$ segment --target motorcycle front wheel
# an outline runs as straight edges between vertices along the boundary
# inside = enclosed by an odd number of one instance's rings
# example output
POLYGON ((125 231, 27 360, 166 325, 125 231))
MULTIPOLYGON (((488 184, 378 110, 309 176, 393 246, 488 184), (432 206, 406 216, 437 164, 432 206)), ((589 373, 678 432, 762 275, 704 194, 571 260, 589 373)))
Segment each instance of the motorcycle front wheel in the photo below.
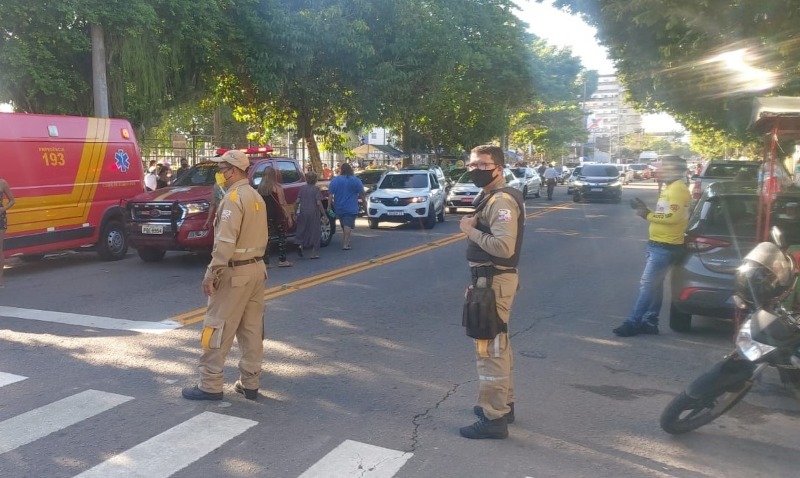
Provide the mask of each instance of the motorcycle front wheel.
POLYGON ((717 395, 698 398, 693 398, 683 392, 672 400, 660 415, 660 427, 669 434, 683 434, 701 427, 711 422, 728 411, 734 406, 748 393, 752 386, 752 382, 747 381, 737 391, 729 391, 721 390, 717 395))

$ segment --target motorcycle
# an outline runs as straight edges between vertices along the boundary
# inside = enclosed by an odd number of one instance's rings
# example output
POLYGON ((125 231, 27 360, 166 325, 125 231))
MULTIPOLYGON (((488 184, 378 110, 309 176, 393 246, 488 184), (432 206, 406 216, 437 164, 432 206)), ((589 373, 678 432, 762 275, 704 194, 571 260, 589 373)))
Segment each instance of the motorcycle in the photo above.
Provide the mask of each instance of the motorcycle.
POLYGON ((736 274, 734 300, 738 308, 752 311, 739 329, 735 343, 736 349, 693 382, 667 405, 660 416, 660 427, 669 434, 681 434, 694 430, 711 422, 731 409, 745 397, 758 377, 769 367, 777 368, 782 382, 793 387, 796 395, 800 394, 800 313, 794 313, 786 309, 783 302, 794 290, 798 273, 795 261, 786 251, 787 247, 779 230, 773 227, 772 232, 773 242, 762 242, 746 255, 736 274))

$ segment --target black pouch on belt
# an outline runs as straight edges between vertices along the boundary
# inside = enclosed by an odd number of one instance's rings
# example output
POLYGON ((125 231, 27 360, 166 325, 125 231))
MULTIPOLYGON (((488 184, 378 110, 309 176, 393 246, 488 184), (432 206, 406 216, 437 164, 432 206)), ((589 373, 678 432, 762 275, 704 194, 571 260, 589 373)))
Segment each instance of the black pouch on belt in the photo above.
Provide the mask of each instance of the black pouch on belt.
POLYGON ((493 289, 486 287, 473 287, 468 289, 465 303, 463 307, 462 324, 465 328, 467 336, 476 339, 483 339, 490 340, 495 338, 501 331, 503 323, 498 316, 495 293, 493 289))
POLYGON ((488 340, 494 339, 499 333, 507 330, 506 326, 498 316, 495 292, 491 287, 493 272, 493 267, 478 267, 473 269, 473 287, 468 288, 462 315, 462 324, 465 328, 466 335, 472 338, 488 340))

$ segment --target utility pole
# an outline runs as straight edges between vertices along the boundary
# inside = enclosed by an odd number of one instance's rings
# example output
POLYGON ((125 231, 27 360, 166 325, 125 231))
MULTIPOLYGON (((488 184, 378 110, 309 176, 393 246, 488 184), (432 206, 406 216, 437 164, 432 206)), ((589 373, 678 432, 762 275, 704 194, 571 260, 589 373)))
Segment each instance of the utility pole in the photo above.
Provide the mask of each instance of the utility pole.
MULTIPOLYGON (((583 83, 583 87, 582 110, 582 127, 585 134, 586 128, 586 123, 587 119, 586 108, 585 103, 586 105, 586 78, 584 73, 583 83)), ((586 137, 581 137, 580 157, 579 161, 583 161, 585 144, 587 139, 586 137)))

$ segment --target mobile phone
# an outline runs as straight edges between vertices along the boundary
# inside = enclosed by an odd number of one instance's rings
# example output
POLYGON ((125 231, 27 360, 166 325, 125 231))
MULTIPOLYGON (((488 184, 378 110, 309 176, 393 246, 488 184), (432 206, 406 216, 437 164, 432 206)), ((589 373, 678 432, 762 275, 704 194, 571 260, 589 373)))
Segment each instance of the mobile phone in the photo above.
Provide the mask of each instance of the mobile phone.
POLYGON ((638 197, 631 200, 630 201, 630 206, 631 208, 636 210, 644 208, 646 208, 646 204, 639 198, 638 197))

